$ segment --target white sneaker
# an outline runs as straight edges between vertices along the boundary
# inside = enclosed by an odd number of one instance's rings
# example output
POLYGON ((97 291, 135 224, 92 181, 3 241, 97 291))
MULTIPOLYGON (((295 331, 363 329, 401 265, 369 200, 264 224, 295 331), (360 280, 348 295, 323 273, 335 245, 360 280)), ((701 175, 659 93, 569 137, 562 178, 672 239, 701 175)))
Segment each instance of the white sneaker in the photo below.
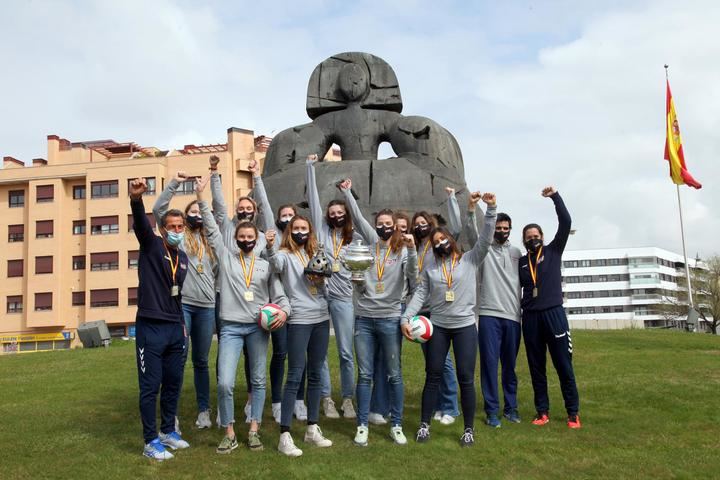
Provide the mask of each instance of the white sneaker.
POLYGON ((289 432, 283 432, 280 436, 278 447, 279 452, 287 456, 292 457, 298 457, 302 455, 303 451, 296 447, 291 436, 289 432))
POLYGON ((220 415, 219 408, 216 417, 216 422, 217 428, 222 428, 220 415))
POLYGON ((368 444, 368 426, 358 426, 357 428, 356 435, 354 439, 354 442, 356 445, 366 447, 368 444))
POLYGON ((303 400, 296 400, 294 410, 294 414, 298 421, 307 421, 307 408, 303 400))
POLYGON ((356 418, 356 413, 354 408, 353 403, 351 398, 344 398, 341 408, 343 412, 343 417, 345 418, 352 419, 356 418))
POLYGON ((149 443, 144 446, 143 455, 147 457, 155 460, 160 461, 166 460, 174 458, 174 455, 165 449, 164 445, 163 445, 158 438, 149 443))
POLYGON ((387 421, 381 414, 377 413, 371 413, 373 412, 369 413, 368 418, 369 423, 376 425, 383 425, 387 424, 387 421))
POLYGON ((251 404, 250 400, 248 400, 244 408, 244 412, 246 416, 245 423, 249 424, 250 422, 251 424, 251 404))
POLYGON ((445 414, 440 418, 440 423, 444 425, 450 425, 454 423, 456 418, 450 415, 445 414))
POLYGON ((166 434, 160 433, 159 436, 160 443, 166 447, 169 447, 174 450, 184 449, 190 447, 189 443, 183 439, 176 431, 166 434))
POLYGON ((280 424, 281 420, 281 403, 272 403, 272 416, 273 416, 276 423, 280 424))
POLYGON ((340 416, 333 401, 331 397, 326 397, 321 400, 322 407, 326 417, 334 419, 340 418, 340 416))
POLYGON ((433 420, 437 421, 441 421, 443 416, 442 412, 441 411, 437 411, 434 413, 433 420))
POLYGON ((174 428, 178 435, 182 435, 182 433, 180 429, 180 425, 179 418, 178 416, 175 416, 175 424, 174 428))
POLYGON ((319 426, 315 424, 316 425, 308 425, 306 431, 304 438, 304 442, 313 444, 318 447, 328 447, 332 446, 332 441, 324 437, 321 430, 319 426))
POLYGON ((207 410, 199 412, 197 419, 195 423, 199 429, 206 429, 211 427, 212 423, 210 419, 210 410, 207 410))
POLYGON ((397 445, 407 445, 407 440, 404 434, 401 426, 397 425, 390 428, 390 436, 397 445))

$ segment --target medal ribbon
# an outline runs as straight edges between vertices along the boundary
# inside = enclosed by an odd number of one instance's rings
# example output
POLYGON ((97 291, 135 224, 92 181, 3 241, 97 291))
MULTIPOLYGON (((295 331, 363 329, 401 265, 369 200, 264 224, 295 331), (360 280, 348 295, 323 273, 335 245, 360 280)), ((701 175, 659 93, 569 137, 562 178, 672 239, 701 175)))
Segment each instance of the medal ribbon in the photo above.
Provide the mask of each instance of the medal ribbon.
POLYGON ((247 289, 248 287, 249 289, 254 271, 255 257, 254 251, 251 256, 251 262, 248 270, 245 263, 244 258, 242 253, 240 253, 240 258, 241 266, 243 270, 243 275, 247 289))
POLYGON ((334 231, 332 236, 333 246, 333 256, 335 260, 337 260, 344 243, 344 237, 340 239, 339 245, 336 245, 336 235, 334 231))
POLYGON ((442 263, 443 274, 446 280, 448 287, 448 289, 452 290, 453 276, 453 272, 455 267, 457 263, 457 254, 454 253, 452 257, 451 264, 450 272, 448 273, 444 259, 442 263))
POLYGON ((430 240, 427 240, 423 249, 423 251, 418 260, 418 271, 420 274, 423 270, 424 261, 430 245, 430 240))
MULTIPOLYGON (((378 282, 381 282, 384 274, 385 265, 390 253, 391 249, 388 245, 388 247, 381 266, 377 261, 376 264, 376 270, 378 278, 378 282)), ((376 258, 380 258, 380 249, 379 244, 376 244, 376 258)))
POLYGON ((168 256, 168 258, 171 268, 173 285, 177 285, 176 278, 176 274, 179 264, 179 250, 177 250, 175 262, 173 262, 172 257, 166 244, 164 244, 165 249, 168 256))
POLYGON ((533 283, 533 287, 537 289, 537 268, 538 270, 537 264, 540 257, 542 253, 542 247, 540 247, 536 255, 535 266, 533 266, 530 256, 528 254, 528 268, 530 272, 533 283))
POLYGON ((302 268, 305 268, 309 262, 309 257, 306 259, 305 255, 303 250, 299 250, 294 252, 294 253, 296 257, 300 263, 302 268))

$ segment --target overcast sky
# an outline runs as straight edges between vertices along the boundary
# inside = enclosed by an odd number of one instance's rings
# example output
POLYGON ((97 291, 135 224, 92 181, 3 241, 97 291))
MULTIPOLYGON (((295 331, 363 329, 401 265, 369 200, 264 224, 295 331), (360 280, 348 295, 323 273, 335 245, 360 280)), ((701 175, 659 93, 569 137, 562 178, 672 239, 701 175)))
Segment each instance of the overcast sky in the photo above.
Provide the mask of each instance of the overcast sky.
POLYGON ((670 76, 689 170, 705 186, 699 192, 682 186, 689 256, 720 254, 720 42, 716 31, 720 22, 720 3, 713 1, 540 1, 536 2, 396 1, 332 1, 284 2, 138 0, 70 2, 29 0, 2 3, 0 102, 0 153, 27 161, 46 156, 46 134, 56 134, 74 141, 109 138, 163 148, 225 141, 227 127, 236 126, 267 135, 307 121, 304 106, 308 78, 314 67, 328 56, 345 51, 365 51, 384 58, 397 72, 404 103, 404 113, 429 116, 454 133, 463 151, 467 182, 472 189, 497 192, 500 209, 512 215, 516 228, 511 240, 518 244, 521 225, 536 220, 552 236, 556 224, 551 202, 539 196, 544 184, 556 184, 569 207, 577 233, 567 248, 658 246, 681 253, 676 193, 663 159, 665 100, 664 62, 670 64, 670 76))

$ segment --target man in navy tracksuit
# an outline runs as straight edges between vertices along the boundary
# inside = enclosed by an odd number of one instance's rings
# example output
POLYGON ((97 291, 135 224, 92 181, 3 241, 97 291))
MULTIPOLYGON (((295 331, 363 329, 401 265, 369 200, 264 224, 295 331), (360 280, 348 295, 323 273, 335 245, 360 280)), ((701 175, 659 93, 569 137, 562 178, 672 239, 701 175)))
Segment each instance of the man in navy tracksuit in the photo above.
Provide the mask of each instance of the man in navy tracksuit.
POLYGON ((129 190, 134 224, 133 228, 140 245, 138 265, 138 307, 136 319, 136 356, 140 391, 139 402, 145 445, 143 455, 156 460, 170 459, 174 456, 164 448, 179 449, 190 447, 175 430, 175 420, 183 375, 186 340, 180 294, 187 269, 187 257, 183 251, 177 248, 183 239, 185 220, 180 210, 170 210, 163 216, 160 229, 162 236, 156 236, 146 216, 142 195, 147 189, 145 178, 132 180, 129 190), (162 419, 158 436, 156 422, 156 404, 158 392, 162 386, 160 401, 162 419))
POLYGON ((534 399, 537 415, 532 423, 536 425, 545 425, 549 420, 549 401, 547 389, 546 364, 546 350, 549 350, 552 361, 558 375, 568 416, 567 425, 571 428, 580 428, 579 409, 579 399, 572 364, 572 356, 573 348, 568 321, 563 308, 563 298, 561 282, 561 258, 569 236, 571 225, 571 219, 562 199, 553 187, 546 187, 542 192, 543 197, 552 198, 558 218, 558 230, 552 242, 546 245, 541 227, 536 224, 529 224, 523 228, 523 241, 528 253, 519 260, 519 273, 522 290, 522 329, 534 393, 534 399))

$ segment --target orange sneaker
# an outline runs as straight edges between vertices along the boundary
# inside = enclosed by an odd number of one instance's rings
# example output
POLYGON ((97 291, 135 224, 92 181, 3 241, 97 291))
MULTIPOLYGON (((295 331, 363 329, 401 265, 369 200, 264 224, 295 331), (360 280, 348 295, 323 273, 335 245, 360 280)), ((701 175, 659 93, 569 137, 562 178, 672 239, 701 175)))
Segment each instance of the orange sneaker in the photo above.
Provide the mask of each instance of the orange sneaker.
POLYGON ((570 415, 568 416, 567 425, 570 429, 577 429, 581 428, 581 424, 580 420, 579 415, 575 414, 576 415, 570 415))
POLYGON ((548 413, 538 413, 535 417, 532 422, 533 425, 541 426, 546 424, 549 422, 549 418, 548 413))

